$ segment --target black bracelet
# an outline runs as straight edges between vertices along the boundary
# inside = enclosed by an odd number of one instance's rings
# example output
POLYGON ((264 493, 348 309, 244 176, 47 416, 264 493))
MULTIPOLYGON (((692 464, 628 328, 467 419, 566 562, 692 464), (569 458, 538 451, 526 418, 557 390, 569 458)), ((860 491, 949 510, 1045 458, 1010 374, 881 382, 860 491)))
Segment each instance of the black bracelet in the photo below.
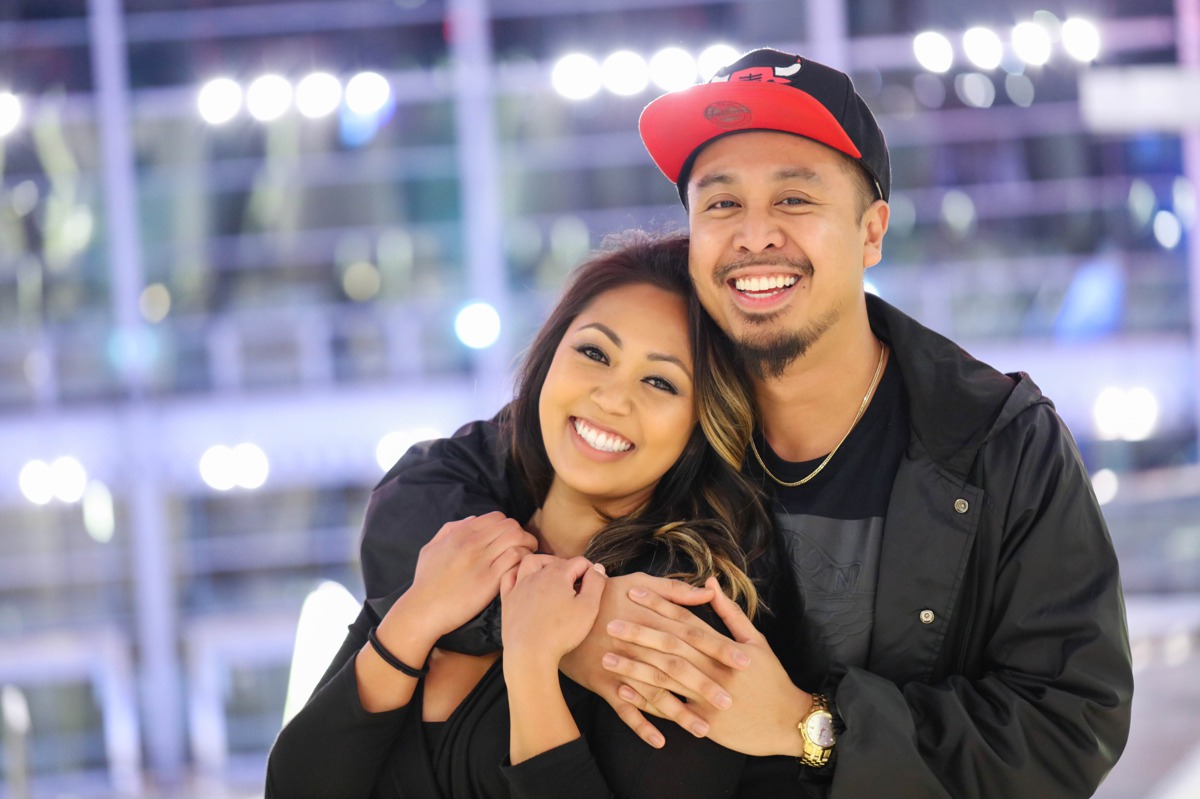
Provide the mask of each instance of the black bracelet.
POLYGON ((428 666, 426 665, 419 669, 408 666, 385 648, 378 639, 376 633, 377 627, 371 627, 368 632, 368 640, 375 652, 389 665, 395 669, 412 678, 419 679, 428 673, 428 666))

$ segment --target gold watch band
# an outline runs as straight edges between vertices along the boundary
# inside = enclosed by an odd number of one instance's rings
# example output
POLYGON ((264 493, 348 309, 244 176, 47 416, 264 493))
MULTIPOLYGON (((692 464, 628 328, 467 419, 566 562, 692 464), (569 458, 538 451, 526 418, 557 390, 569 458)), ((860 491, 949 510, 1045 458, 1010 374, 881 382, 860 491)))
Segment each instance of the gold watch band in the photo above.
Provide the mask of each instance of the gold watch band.
POLYGON ((802 754, 799 759, 802 765, 819 769, 827 764, 831 756, 836 739, 833 729, 832 718, 827 697, 820 694, 812 694, 812 708, 797 725, 803 744, 802 754))

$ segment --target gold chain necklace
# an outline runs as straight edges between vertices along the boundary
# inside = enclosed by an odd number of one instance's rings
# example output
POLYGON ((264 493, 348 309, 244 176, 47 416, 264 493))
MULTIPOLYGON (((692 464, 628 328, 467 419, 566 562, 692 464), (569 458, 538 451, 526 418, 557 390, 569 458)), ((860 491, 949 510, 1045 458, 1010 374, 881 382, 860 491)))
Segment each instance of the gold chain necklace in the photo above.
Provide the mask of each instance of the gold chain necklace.
POLYGON ((750 443, 753 454, 766 475, 778 484, 784 487, 795 487, 806 484, 818 475, 825 467, 848 437, 864 414, 871 398, 876 389, 882 373, 887 349, 887 345, 880 342, 881 348, 878 363, 872 380, 849 429, 813 472, 798 481, 788 482, 781 480, 770 471, 758 451, 752 434, 750 443))

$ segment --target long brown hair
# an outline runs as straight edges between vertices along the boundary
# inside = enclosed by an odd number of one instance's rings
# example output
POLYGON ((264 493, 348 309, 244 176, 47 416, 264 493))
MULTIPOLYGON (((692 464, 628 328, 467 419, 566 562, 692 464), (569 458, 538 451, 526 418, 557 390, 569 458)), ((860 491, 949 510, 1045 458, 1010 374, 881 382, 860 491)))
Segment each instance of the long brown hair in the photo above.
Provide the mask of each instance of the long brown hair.
POLYGON ((646 284, 682 297, 687 307, 698 423, 677 462, 661 477, 646 505, 626 517, 610 518, 589 544, 584 556, 603 564, 610 575, 646 568, 699 585, 712 575, 753 616, 759 604, 758 591, 747 574, 749 563, 767 549, 770 522, 756 487, 740 473, 753 423, 751 384, 735 359, 730 344, 704 312, 694 294, 688 273, 688 238, 680 234, 658 236, 634 230, 606 242, 606 246, 572 273, 560 298, 527 351, 517 377, 515 397, 506 418, 512 443, 511 458, 539 506, 544 502, 554 475, 541 435, 539 397, 556 350, 575 318, 599 295, 624 286, 646 284))

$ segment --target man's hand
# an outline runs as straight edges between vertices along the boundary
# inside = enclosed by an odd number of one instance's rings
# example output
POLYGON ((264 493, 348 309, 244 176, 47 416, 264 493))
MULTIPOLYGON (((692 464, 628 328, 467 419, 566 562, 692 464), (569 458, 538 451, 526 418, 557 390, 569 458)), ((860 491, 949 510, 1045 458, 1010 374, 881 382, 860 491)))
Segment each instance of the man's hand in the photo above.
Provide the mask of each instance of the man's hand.
MULTIPOLYGON (((635 588, 651 591, 671 602, 686 605, 701 605, 714 599, 711 588, 698 588, 679 581, 649 576, 641 572, 606 579, 597 617, 589 633, 580 645, 561 660, 560 668, 571 679, 600 696, 611 705, 620 718, 646 743, 660 749, 665 742, 660 732, 649 722, 635 705, 620 698, 618 691, 623 684, 621 679, 603 668, 602 659, 607 651, 633 656, 634 648, 614 639, 607 631, 607 625, 615 618, 627 619, 637 622, 653 623, 659 614, 631 602, 628 593, 635 588)), ((707 723, 680 703, 681 707, 673 718, 681 726, 699 737, 709 732, 707 723)))
POLYGON ((796 725, 811 707, 811 696, 795 686, 765 640, 736 603, 725 596, 713 578, 705 585, 715 593, 711 604, 734 638, 722 635, 691 613, 653 590, 636 587, 627 591, 632 601, 654 613, 649 620, 623 616, 607 624, 611 637, 635 646, 632 654, 611 650, 604 655, 603 666, 626 683, 617 694, 639 709, 684 724, 693 724, 696 716, 708 723, 707 737, 726 747, 749 755, 802 754, 802 741, 796 725))
MULTIPOLYGON (((537 539, 512 519, 499 512, 492 512, 445 524, 432 539, 421 548, 412 585, 397 604, 412 614, 421 625, 430 629, 434 639, 464 624, 480 612, 498 594, 501 578, 538 547, 537 539)), ((389 627, 393 620, 385 617, 383 628, 389 627)))

